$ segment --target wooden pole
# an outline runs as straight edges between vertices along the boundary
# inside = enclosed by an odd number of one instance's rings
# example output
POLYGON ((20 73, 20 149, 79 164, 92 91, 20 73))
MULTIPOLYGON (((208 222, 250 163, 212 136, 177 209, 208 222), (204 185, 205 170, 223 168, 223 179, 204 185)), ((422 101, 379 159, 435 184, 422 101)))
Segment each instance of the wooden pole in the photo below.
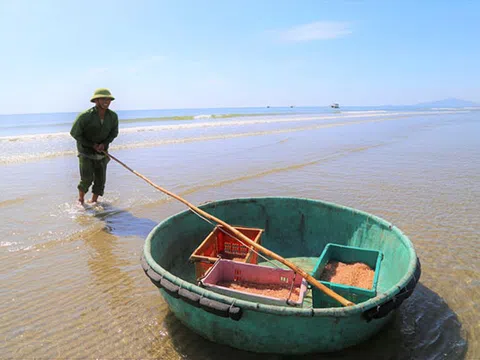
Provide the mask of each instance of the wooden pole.
POLYGON ((158 190, 176 199, 184 204, 197 213, 217 223, 222 225, 230 232, 239 238, 244 242, 255 248, 259 251, 285 265, 302 276, 311 284, 326 294, 340 303, 344 306, 351 306, 356 305, 335 292, 324 285, 312 276, 294 264, 275 253, 254 242, 242 233, 227 223, 200 209, 179 196, 155 184, 143 175, 132 169, 112 155, 104 151, 105 155, 114 160, 158 190))

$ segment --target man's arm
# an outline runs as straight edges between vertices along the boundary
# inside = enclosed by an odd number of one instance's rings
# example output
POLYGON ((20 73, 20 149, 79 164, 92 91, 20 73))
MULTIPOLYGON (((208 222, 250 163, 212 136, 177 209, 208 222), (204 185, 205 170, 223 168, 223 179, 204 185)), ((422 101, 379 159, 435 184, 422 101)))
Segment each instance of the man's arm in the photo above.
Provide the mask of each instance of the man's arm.
POLYGON ((103 143, 106 148, 118 135, 119 129, 118 121, 118 117, 115 113, 113 120, 113 126, 109 134, 103 143))
POLYGON ((85 114, 80 114, 75 121, 72 127, 70 134, 71 136, 85 147, 88 147, 93 148, 94 143, 86 138, 84 136, 84 124, 85 114))

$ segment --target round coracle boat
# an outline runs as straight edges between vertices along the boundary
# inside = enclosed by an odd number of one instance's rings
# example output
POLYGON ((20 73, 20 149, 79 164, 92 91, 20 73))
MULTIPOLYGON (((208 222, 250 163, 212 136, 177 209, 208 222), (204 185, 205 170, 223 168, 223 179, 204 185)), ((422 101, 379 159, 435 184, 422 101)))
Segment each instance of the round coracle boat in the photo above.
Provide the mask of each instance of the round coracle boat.
POLYGON ((398 228, 378 217, 361 211, 322 201, 300 198, 266 197, 262 198, 238 198, 203 204, 200 209, 237 228, 254 241, 297 266, 320 281, 322 285, 351 302, 349 306, 344 306, 317 287, 310 285, 293 271, 276 261, 268 261, 251 247, 243 245, 248 252, 237 252, 233 261, 221 255, 229 249, 233 251, 234 244, 228 243, 228 233, 188 209, 163 221, 154 228, 146 239, 142 260, 142 267, 176 317, 193 331, 212 341, 240 349, 260 353, 299 354, 336 351, 362 342, 374 335, 390 320, 394 312, 412 293, 420 277, 420 264, 411 241, 398 228), (290 286, 289 297, 296 285, 302 294, 293 301, 288 298, 274 298, 230 289, 217 282, 229 272, 237 274, 229 280, 238 281, 238 273, 249 277, 250 281, 276 285, 276 273, 283 272, 278 278, 290 286), (330 261, 349 263, 359 262, 369 265, 374 275, 371 287, 367 289, 322 280, 320 275, 330 261))

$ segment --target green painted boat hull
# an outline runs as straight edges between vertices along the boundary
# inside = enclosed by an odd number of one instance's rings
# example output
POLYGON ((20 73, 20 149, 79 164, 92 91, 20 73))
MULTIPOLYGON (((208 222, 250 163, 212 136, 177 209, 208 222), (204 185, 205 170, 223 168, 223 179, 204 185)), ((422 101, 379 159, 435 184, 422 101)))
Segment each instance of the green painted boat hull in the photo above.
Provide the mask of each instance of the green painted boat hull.
POLYGON ((297 354, 336 351, 359 343, 374 335, 387 323, 403 300, 411 295, 420 276, 420 264, 410 240, 397 228, 388 222, 373 215, 334 204, 310 199, 266 197, 224 200, 203 205, 202 209, 232 225, 260 228, 265 230, 262 236, 262 245, 295 263, 308 272, 312 272, 319 257, 328 243, 378 250, 384 254, 378 279, 377 295, 369 300, 351 307, 312 308, 311 290, 302 307, 269 305, 231 298, 197 286, 194 265, 188 261, 190 255, 212 229, 212 225, 201 219, 189 210, 176 214, 157 225, 146 239, 142 263, 145 272, 156 286, 176 317, 192 330, 210 340, 244 350, 262 353, 297 354))

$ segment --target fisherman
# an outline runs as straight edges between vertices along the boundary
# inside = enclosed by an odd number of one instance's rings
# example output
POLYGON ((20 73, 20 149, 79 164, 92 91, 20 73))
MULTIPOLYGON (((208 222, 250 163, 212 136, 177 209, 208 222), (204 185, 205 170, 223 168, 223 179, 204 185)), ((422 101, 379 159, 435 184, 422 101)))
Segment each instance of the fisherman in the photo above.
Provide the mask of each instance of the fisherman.
POLYGON ((91 203, 96 203, 99 196, 103 197, 106 179, 106 172, 107 164, 110 159, 105 154, 109 147, 109 144, 118 136, 118 115, 113 111, 109 109, 110 103, 114 98, 109 90, 105 88, 96 89, 90 101, 95 104, 95 106, 79 114, 76 119, 72 127, 70 134, 76 141, 79 161, 80 179, 78 186, 79 196, 78 200, 79 204, 83 205, 85 196, 93 182, 91 203))

